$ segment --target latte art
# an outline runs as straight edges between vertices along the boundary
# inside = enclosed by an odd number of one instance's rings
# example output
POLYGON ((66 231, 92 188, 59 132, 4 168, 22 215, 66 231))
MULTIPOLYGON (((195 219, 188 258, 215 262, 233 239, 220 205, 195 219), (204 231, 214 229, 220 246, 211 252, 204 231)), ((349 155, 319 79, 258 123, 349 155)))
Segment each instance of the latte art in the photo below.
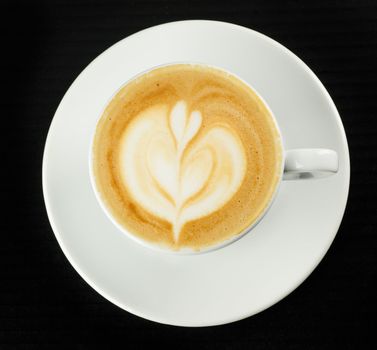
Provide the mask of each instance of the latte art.
POLYGON ((129 192, 141 206, 154 215, 166 220, 172 224, 174 241, 178 241, 180 232, 185 223, 208 215, 220 208, 233 196, 240 186, 245 175, 246 167, 246 156, 241 142, 229 125, 223 124, 214 125, 205 134, 199 135, 199 131, 202 125, 202 116, 200 111, 193 111, 189 114, 186 101, 178 101, 170 111, 166 105, 154 106, 137 115, 125 131, 121 142, 120 159, 123 181, 129 192))
POLYGON ((92 166, 96 189, 101 200, 111 215, 127 232, 144 241, 175 250, 186 248, 200 250, 237 236, 255 222, 268 205, 276 188, 282 169, 281 144, 278 132, 268 109, 252 89, 236 78, 218 69, 197 65, 182 64, 163 67, 151 71, 133 80, 120 89, 107 106, 98 123, 93 143, 93 159, 92 166))

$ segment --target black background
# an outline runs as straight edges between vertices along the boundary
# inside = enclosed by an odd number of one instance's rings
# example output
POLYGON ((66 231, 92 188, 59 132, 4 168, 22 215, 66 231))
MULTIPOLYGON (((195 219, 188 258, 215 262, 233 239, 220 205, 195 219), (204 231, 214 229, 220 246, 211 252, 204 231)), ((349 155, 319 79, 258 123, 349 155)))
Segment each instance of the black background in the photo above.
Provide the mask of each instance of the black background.
POLYGON ((369 349, 376 345, 373 334, 376 330, 376 288, 372 288, 372 282, 377 280, 377 266, 376 187, 377 183, 376 122, 377 1, 371 1, 218 1, 202 0, 180 1, 61 1, 1 2, 1 84, 4 88, 1 100, 1 181, 1 196, 7 210, 0 221, 0 343, 20 344, 108 342, 118 340, 126 348, 174 344, 180 348, 275 349, 323 349, 336 347, 369 349), (205 328, 182 328, 157 324, 134 316, 114 306, 89 287, 73 269, 61 251, 48 222, 43 200, 41 182, 42 153, 49 125, 61 98, 75 78, 97 55, 119 40, 137 31, 158 24, 181 19, 213 19, 236 23, 259 31, 277 40, 303 59, 322 81, 337 105, 345 127, 349 143, 352 169, 350 194, 345 216, 338 234, 328 253, 313 274, 296 290, 282 301, 260 314, 229 325, 205 328))

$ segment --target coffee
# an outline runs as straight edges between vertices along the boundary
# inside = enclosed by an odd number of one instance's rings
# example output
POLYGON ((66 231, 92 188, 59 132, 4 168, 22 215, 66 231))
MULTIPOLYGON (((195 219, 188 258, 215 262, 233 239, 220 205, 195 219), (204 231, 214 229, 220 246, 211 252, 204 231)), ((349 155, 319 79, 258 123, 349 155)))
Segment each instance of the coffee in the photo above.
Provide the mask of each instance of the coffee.
POLYGON ((132 234, 144 240, 177 250, 181 248, 202 249, 238 235, 255 222, 268 205, 277 186, 281 172, 282 153, 278 130, 268 109, 252 89, 235 77, 221 70, 201 65, 178 64, 158 68, 136 78, 121 88, 106 108, 98 123, 93 144, 93 172, 97 189, 103 202, 117 222, 132 234))

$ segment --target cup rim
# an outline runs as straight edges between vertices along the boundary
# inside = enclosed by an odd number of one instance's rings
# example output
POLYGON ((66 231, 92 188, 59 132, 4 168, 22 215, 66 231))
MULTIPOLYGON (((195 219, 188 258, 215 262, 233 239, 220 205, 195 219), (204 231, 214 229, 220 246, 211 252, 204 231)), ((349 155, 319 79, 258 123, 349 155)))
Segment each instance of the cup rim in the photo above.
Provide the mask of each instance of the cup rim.
POLYGON ((90 137, 89 148, 89 176, 92 188, 98 203, 107 217, 122 234, 146 248, 162 253, 176 255, 199 255, 219 250, 237 241, 252 231, 268 212, 275 200, 279 191, 283 177, 284 171, 285 149, 283 136, 274 114, 270 107, 258 91, 250 84, 236 74, 218 66, 198 61, 174 61, 150 67, 134 75, 117 88, 104 105, 99 114, 95 122, 95 126, 90 137), (189 248, 181 248, 177 250, 170 249, 161 244, 156 244, 143 239, 130 232, 117 221, 111 213, 109 209, 106 205, 98 190, 93 169, 93 162, 94 158, 93 151, 93 146, 98 124, 105 110, 109 104, 121 89, 133 81, 146 74, 157 69, 175 65, 185 65, 202 66, 215 69, 223 72, 234 77, 243 83, 252 90, 255 95, 261 100, 271 117, 278 135, 277 140, 280 144, 281 158, 280 170, 275 188, 264 208, 256 219, 244 230, 225 240, 213 245, 207 246, 200 250, 196 250, 189 248))

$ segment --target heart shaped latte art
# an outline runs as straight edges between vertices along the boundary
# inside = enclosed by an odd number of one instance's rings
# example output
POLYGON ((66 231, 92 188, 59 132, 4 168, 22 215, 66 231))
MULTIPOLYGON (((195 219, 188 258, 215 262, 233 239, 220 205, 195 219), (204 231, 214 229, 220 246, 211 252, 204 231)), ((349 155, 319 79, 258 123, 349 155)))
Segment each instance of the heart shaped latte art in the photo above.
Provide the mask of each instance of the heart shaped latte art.
POLYGON ((241 140, 232 128, 225 124, 215 124, 201 133, 203 118, 201 112, 196 110, 188 113, 186 101, 178 101, 170 111, 168 105, 155 105, 140 113, 129 125, 125 131, 121 140, 120 159, 123 181, 128 191, 139 205, 152 214, 171 223, 175 242, 179 240, 180 233, 186 223, 209 215, 222 208, 231 199, 242 183, 246 170, 246 157, 241 140))

